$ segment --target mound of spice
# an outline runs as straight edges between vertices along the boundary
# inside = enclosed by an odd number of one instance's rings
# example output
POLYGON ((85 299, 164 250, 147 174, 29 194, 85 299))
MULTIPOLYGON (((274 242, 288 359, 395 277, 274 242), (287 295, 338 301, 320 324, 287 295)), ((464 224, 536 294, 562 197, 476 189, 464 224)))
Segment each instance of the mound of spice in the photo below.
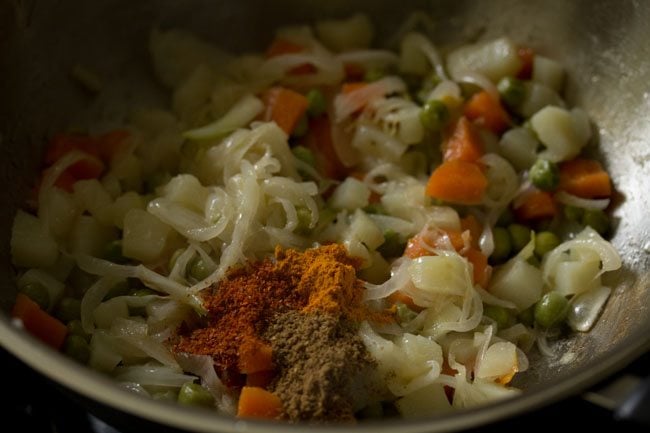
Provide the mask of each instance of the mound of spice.
POLYGON ((300 252, 276 248, 274 258, 250 263, 246 266, 232 271, 219 283, 205 291, 203 301, 208 314, 202 326, 189 330, 179 330, 179 337, 174 347, 174 351, 212 356, 217 373, 226 385, 236 389, 244 384, 267 388, 281 398, 283 408, 281 417, 290 420, 333 421, 352 420, 354 411, 360 404, 358 397, 368 394, 374 363, 356 333, 356 324, 365 319, 375 320, 385 317, 380 313, 368 310, 362 303, 363 282, 355 277, 360 261, 348 255, 344 245, 333 244, 300 252))

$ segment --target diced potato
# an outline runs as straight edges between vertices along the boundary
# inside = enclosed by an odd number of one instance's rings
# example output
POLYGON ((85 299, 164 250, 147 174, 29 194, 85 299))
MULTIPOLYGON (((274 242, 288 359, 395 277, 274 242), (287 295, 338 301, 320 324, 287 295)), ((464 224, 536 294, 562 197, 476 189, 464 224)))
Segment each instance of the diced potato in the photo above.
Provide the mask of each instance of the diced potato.
POLYGON ((111 173, 113 175, 119 180, 123 190, 135 190, 139 191, 142 187, 143 177, 142 162, 139 158, 132 154, 126 154, 112 162, 111 173))
POLYGON ((111 372, 122 360, 122 356, 117 352, 114 341, 114 338, 110 337, 106 332, 101 330, 93 333, 93 335, 90 343, 91 353, 89 361, 89 366, 97 371, 104 372, 111 372))
POLYGON ((475 373, 476 377, 491 380, 510 376, 518 371, 517 347, 512 342, 498 342, 493 344, 488 348, 475 373))
POLYGON ((176 236, 176 232, 170 227, 151 214, 141 209, 132 209, 126 215, 124 219, 123 240, 123 249, 122 253, 126 257, 138 260, 146 263, 150 263, 160 259, 164 254, 176 236))
POLYGON ((112 225, 113 221, 111 209, 111 205, 113 201, 110 195, 103 186, 97 179, 79 180, 74 185, 74 193, 75 199, 79 207, 83 211, 87 211, 101 223, 105 225, 112 225))
POLYGON ((532 132, 526 128, 514 128, 507 131, 501 138, 499 145, 499 154, 505 158, 519 171, 529 169, 537 158, 537 148, 539 143, 532 132))
POLYGON ((525 96, 523 102, 517 107, 514 108, 519 114, 526 118, 530 117, 545 107, 550 106, 563 107, 563 102, 558 94, 550 88, 543 84, 534 82, 524 82, 525 92, 525 96))
POLYGON ((10 244, 12 258, 12 262, 17 266, 35 268, 52 266, 57 260, 59 255, 58 245, 54 239, 38 218, 19 209, 14 219, 10 244))
POLYGON ((127 303, 125 299, 117 297, 102 303, 93 311, 93 318, 97 327, 103 329, 109 329, 116 318, 127 318, 129 315, 129 311, 127 303))
POLYGON ((601 285, 599 276, 600 268, 600 261, 598 257, 594 260, 585 260, 567 261, 559 263, 556 268, 554 277, 555 283, 553 289, 565 296, 582 293, 601 285))
POLYGON ((409 267, 409 273, 412 281, 416 288, 434 294, 457 295, 462 295, 466 292, 468 284, 468 263, 459 256, 425 256, 415 259, 409 267))
POLYGON ((368 249, 373 250, 375 249, 384 242, 384 237, 382 231, 372 219, 364 212, 358 209, 353 216, 349 227, 344 236, 351 239, 356 239, 363 243, 368 249))
POLYGON ((564 81, 564 68, 557 62, 541 55, 537 54, 534 58, 533 62, 532 79, 547 86, 557 92, 561 92, 564 81))
POLYGON ((68 242, 69 249, 72 254, 85 254, 97 257, 102 256, 107 243, 117 238, 117 230, 113 227, 101 224, 98 220, 91 216, 85 215, 81 215, 76 219, 69 237, 68 242))
POLYGON ((425 185, 418 183, 403 185, 398 185, 394 188, 389 189, 381 198, 381 203, 389 214, 404 219, 411 220, 411 207, 424 207, 429 200, 425 193, 425 185))
POLYGON ((518 48, 512 41, 507 38, 500 38, 492 41, 485 41, 475 44, 462 46, 449 54, 447 64, 449 72, 453 78, 457 78, 466 72, 477 72, 484 75, 495 83, 507 76, 515 76, 520 69, 522 64, 517 53, 518 48))
POLYGON ((368 205, 371 192, 366 184, 352 177, 348 177, 337 187, 330 198, 330 205, 335 209, 340 209, 353 210, 364 207, 368 205))
POLYGON ((109 173, 104 176, 101 181, 102 185, 112 198, 115 199, 122 193, 122 188, 120 184, 119 179, 113 174, 109 172, 109 173))
POLYGON ((444 413, 453 409, 448 400, 442 384, 435 383, 424 387, 396 401, 395 405, 400 414, 405 418, 429 417, 433 414, 440 413, 444 413))
POLYGON ((316 23, 316 31, 319 39, 330 49, 337 52, 359 49, 365 49, 369 47, 373 38, 373 26, 369 18, 363 14, 357 14, 349 18, 340 20, 329 20, 316 23))
POLYGON ((45 212, 49 226, 50 232, 56 239, 62 240, 66 238, 72 227, 72 225, 80 210, 76 203, 72 194, 58 188, 51 188, 46 197, 44 202, 45 212))
POLYGON ((204 209, 206 201, 210 193, 208 189, 201 185, 198 179, 192 175, 188 174, 180 174, 171 179, 168 184, 164 186, 162 190, 165 197, 190 209, 202 215, 204 214, 204 209))
POLYGON ((112 206, 111 215, 112 213, 112 224, 121 229, 124 227, 124 219, 126 215, 130 210, 135 209, 145 210, 146 206, 145 199, 137 193, 133 191, 130 191, 118 197, 117 197, 112 206))
POLYGON ((501 267, 497 268, 490 285, 489 292, 497 297, 514 303, 520 311, 524 310, 532 305, 541 298, 543 283, 542 273, 539 269, 523 260, 516 258, 510 261, 501 267))
POLYGON ((536 133, 541 141, 547 148, 541 155, 543 157, 552 161, 557 162, 571 159, 578 155, 582 149, 586 144, 588 139, 585 135, 584 118, 579 114, 574 116, 568 110, 558 107, 548 106, 536 113, 530 120, 533 129, 536 133))

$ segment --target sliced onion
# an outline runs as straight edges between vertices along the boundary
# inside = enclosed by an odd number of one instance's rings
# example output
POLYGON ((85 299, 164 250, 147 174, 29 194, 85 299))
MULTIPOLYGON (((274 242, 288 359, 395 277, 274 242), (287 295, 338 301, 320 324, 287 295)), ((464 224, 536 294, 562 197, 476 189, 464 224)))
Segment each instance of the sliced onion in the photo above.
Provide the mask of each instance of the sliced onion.
POLYGON ((610 203, 610 199, 587 199, 576 196, 568 193, 564 191, 560 191, 553 196, 560 203, 586 209, 604 210, 608 207, 610 203))
POLYGON ((335 120, 338 124, 348 118, 351 114, 361 109, 373 100, 380 97, 393 93, 400 93, 405 91, 406 87, 403 81, 397 77, 387 77, 369 84, 351 92, 346 94, 340 94, 335 97, 334 104, 335 120))
POLYGON ((455 82, 450 80, 443 80, 435 87, 427 97, 427 101, 434 100, 447 100, 445 99, 462 100, 462 92, 459 85, 455 82))
POLYGON ((424 55, 429 61, 438 76, 442 79, 447 80, 448 78, 439 54, 435 47, 427 37, 420 33, 416 32, 412 32, 405 35, 402 44, 408 43, 418 47, 424 55))
POLYGON ((599 286, 577 295, 571 302, 571 306, 568 314, 567 321, 570 327, 576 331, 585 332, 589 331, 593 326, 607 300, 611 293, 611 289, 604 286, 599 286))
POLYGON ((214 122, 199 128, 190 130, 184 133, 184 137, 193 140, 211 140, 216 139, 239 128, 245 127, 261 113, 264 108, 262 101, 252 95, 246 95, 241 99, 222 117, 214 122))
POLYGON ((115 370, 115 379, 121 382, 133 382, 145 386, 162 386, 180 388, 184 383, 194 381, 196 377, 176 372, 176 370, 165 366, 160 366, 145 365, 141 366, 117 367, 115 370))
POLYGON ((88 334, 92 334, 94 327, 94 322, 93 313, 100 304, 111 288, 115 286, 122 278, 111 276, 103 276, 88 289, 81 300, 81 320, 83 329, 88 334))
POLYGON ((390 279, 380 285, 376 285, 366 282, 365 285, 366 290, 364 294, 364 301, 382 299, 403 288, 410 283, 409 267, 412 261, 409 259, 404 259, 399 265, 396 270, 394 270, 390 279))
POLYGON ((235 409, 235 403, 233 399, 227 392, 227 390, 217 375, 214 368, 214 362, 211 356, 203 355, 197 355, 186 353, 176 353, 176 360, 183 370, 196 375, 201 378, 201 383, 213 396, 215 400, 217 408, 226 413, 234 413, 235 409))
POLYGON ((259 77, 264 80, 270 81, 280 80, 285 83, 300 86, 334 85, 340 82, 344 76, 344 70, 342 62, 327 53, 298 53, 281 55, 268 59, 261 67, 259 73, 259 77), (288 74, 293 68, 301 66, 306 64, 313 65, 317 70, 314 74, 294 75, 288 74))
POLYGON ((467 83, 474 84, 486 91, 494 100, 498 102, 500 100, 500 96, 497 88, 492 81, 482 74, 475 72, 469 71, 465 71, 459 75, 456 79, 457 82, 462 82, 467 83))
POLYGON ((503 308, 515 310, 517 309, 516 305, 512 302, 498 298, 489 292, 479 286, 475 286, 475 290, 479 293, 484 304, 503 307, 503 308))

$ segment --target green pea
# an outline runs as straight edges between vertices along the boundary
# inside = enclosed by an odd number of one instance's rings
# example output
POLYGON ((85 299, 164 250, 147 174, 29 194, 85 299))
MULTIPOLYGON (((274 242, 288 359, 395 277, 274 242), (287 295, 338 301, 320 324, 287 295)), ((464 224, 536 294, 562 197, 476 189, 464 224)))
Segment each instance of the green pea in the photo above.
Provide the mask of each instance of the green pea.
POLYGON ((516 107, 524 100, 526 93, 524 85, 522 81, 512 77, 504 77, 498 82, 497 87, 503 102, 510 107, 516 107))
POLYGON ((384 233, 384 242, 376 249, 383 257, 387 258, 398 257, 402 255, 406 246, 406 243, 402 236, 393 230, 389 229, 384 233))
POLYGON ((447 106, 442 102, 438 100, 431 100, 426 102, 420 114, 420 120, 425 129, 432 131, 438 131, 442 129, 449 118, 450 115, 447 106))
POLYGON ((117 283, 110 288, 107 294, 103 300, 108 300, 120 296, 125 296, 129 294, 131 290, 127 281, 124 280, 117 283))
POLYGON ((499 330, 506 328, 512 323, 512 317, 510 313, 504 308, 500 306, 490 305, 485 305, 483 314, 488 317, 495 321, 499 330))
POLYGON ((299 138, 304 136, 308 133, 309 127, 308 120, 306 115, 303 115, 299 120, 294 128, 294 129, 291 135, 293 137, 299 138))
POLYGON ((305 235, 309 234, 311 230, 310 228, 312 216, 311 211, 306 207, 302 206, 298 206, 296 209, 298 224, 295 230, 296 234, 305 235))
POLYGON ((536 304, 534 310, 534 314, 535 322, 543 328, 550 328, 561 324, 566 318, 569 308, 569 304, 566 298, 557 292, 552 291, 545 294, 536 304))
POLYGON ((81 315, 81 301, 78 299, 68 297, 61 300, 58 306, 55 314, 62 322, 67 323, 71 321, 76 319, 80 319, 81 315))
POLYGON ((365 71, 364 77, 364 81, 368 82, 372 82, 377 81, 385 77, 386 76, 386 72, 383 68, 373 67, 375 68, 370 68, 365 71))
POLYGON ((517 320, 526 326, 531 327, 534 325, 535 317, 534 315, 535 305, 532 306, 520 312, 517 316, 517 320))
POLYGON ((404 303, 398 302, 396 305, 396 313, 400 323, 406 323, 411 321, 417 317, 417 313, 412 310, 404 303))
POLYGON ((114 240, 105 245, 104 250, 102 257, 106 260, 116 263, 121 264, 126 263, 130 260, 122 255, 122 240, 114 240))
POLYGON ((178 401, 180 404, 192 406, 200 406, 211 407, 214 403, 214 399, 212 395, 209 391, 198 384, 191 382, 186 382, 181 386, 178 396, 178 401))
POLYGON ((84 337, 77 335, 69 335, 66 339, 64 345, 64 353, 68 356, 83 364, 87 363, 90 357, 90 348, 88 343, 84 337))
POLYGON ((306 97, 308 101, 308 105, 307 112, 309 116, 314 117, 319 116, 325 112, 326 108, 326 102, 325 98, 321 92, 317 89, 312 89, 307 93, 306 97))
POLYGON ((303 146, 293 146, 292 151, 293 155, 299 160, 304 162, 312 167, 315 166, 316 161, 313 153, 311 150, 303 146))
POLYGON ((585 212, 586 211, 582 208, 570 205, 566 205, 563 209, 563 213, 565 218, 569 221, 576 222, 581 222, 585 212))
POLYGON ((203 259, 199 256, 195 256, 189 263, 187 268, 190 276, 196 280, 200 281, 206 278, 211 275, 212 271, 205 263, 203 259))
POLYGON ((582 218, 582 223, 583 225, 592 227, 595 231, 602 235, 604 235, 608 232, 610 224, 608 216, 606 215, 604 211, 595 209, 586 209, 582 218))
POLYGON ((506 260, 510 256, 512 249, 512 242, 511 237, 509 232, 506 228, 500 227, 494 227, 493 232, 494 250, 490 258, 497 263, 506 260))
POLYGON ((386 215, 387 213, 385 209, 381 203, 372 203, 363 208, 364 212, 368 213, 369 214, 381 214, 386 215))
POLYGON ((81 320, 77 319, 71 321, 67 323, 68 333, 70 335, 74 335, 82 337, 87 340, 89 339, 89 335, 87 334, 83 328, 81 320))
POLYGON ((535 239, 535 252, 540 258, 557 247, 560 243, 560 239, 553 232, 547 231, 538 232, 535 239))
POLYGON ((539 159, 531 166, 529 173, 529 178, 534 186, 545 191, 553 191, 558 187, 560 178, 559 166, 555 163, 545 159, 539 159))
POLYGON ((514 253, 518 252, 522 249, 530 242, 531 232, 530 228, 519 224, 510 224, 508 227, 508 231, 511 237, 512 243, 512 249, 514 253))
POLYGON ((42 284, 38 282, 32 282, 25 285, 19 288, 19 291, 27 296, 44 310, 49 310, 51 302, 50 295, 46 287, 42 284))
POLYGON ((514 222, 514 215, 511 209, 507 208, 500 214, 500 215, 496 223, 497 226, 506 227, 514 222))

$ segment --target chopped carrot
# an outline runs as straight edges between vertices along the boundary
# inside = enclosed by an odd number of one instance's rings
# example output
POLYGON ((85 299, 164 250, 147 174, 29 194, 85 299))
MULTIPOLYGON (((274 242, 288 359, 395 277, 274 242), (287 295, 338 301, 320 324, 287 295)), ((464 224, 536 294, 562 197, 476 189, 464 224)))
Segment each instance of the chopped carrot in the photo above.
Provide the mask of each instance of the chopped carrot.
POLYGON ((254 339, 248 339, 240 346, 238 356, 238 367, 241 373, 248 374, 264 371, 273 370, 272 349, 270 345, 260 340, 254 339))
POLYGON ((271 383, 276 376, 276 372, 272 370, 262 371, 251 373, 246 376, 246 386, 253 386, 262 388, 266 389, 271 383))
MULTIPOLYGON (((49 142, 45 157, 45 162, 48 166, 53 164, 67 154, 75 150, 81 151, 89 156, 81 160, 70 166, 67 171, 71 176, 78 180, 95 178, 99 177, 104 170, 104 165, 100 159, 99 147, 97 139, 86 135, 76 134, 57 134, 49 142)), ((67 184, 67 182, 62 183, 67 184)))
POLYGON ((74 150, 79 150, 96 157, 100 156, 96 140, 88 135, 76 134, 57 134, 50 139, 44 159, 47 166, 52 165, 62 157, 74 150))
POLYGON ((416 312, 421 312, 425 308, 415 304, 412 298, 408 295, 400 291, 396 291, 387 297, 390 304, 394 304, 401 303, 405 304, 408 308, 416 312))
POLYGON ((460 220, 461 226, 462 231, 469 231, 471 238, 471 246, 478 249, 479 247, 478 243, 483 230, 481 223, 477 219, 477 218, 470 214, 460 220))
POLYGON ((282 412, 282 403, 279 397, 272 393, 259 387, 249 386, 244 386, 241 391, 239 399, 237 416, 241 418, 270 419, 277 419, 282 412))
POLYGON ((124 130, 115 130, 106 133, 98 137, 98 144, 99 155, 105 162, 110 163, 113 158, 122 154, 128 149, 128 139, 130 135, 128 131, 124 130))
POLYGON ((483 126, 498 135, 505 131, 511 123, 511 119, 499 101, 494 99, 490 94, 485 91, 481 91, 473 95, 465 105, 464 110, 464 115, 470 120, 475 122, 479 125, 483 126))
POLYGON ((343 83, 342 87, 341 88, 341 93, 344 94, 348 94, 365 87, 369 84, 366 82, 360 81, 362 82, 349 82, 343 83))
POLYGON ((444 161, 459 160, 469 162, 475 162, 484 154, 484 146, 481 138, 475 128, 466 117, 461 117, 456 123, 451 134, 443 144, 443 157, 444 161))
POLYGON ((533 49, 529 47, 520 47, 517 52, 518 57, 520 60, 522 65, 517 75, 517 78, 525 80, 531 79, 532 75, 533 63, 535 54, 533 49))
POLYGON ((344 65, 345 76, 347 81, 361 81, 365 73, 365 69, 361 66, 357 64, 353 63, 348 63, 344 65))
POLYGON ((444 249, 449 242, 455 251, 461 251, 465 249, 465 242, 462 231, 449 229, 445 230, 440 229, 424 231, 414 236, 408 240, 407 245, 404 252, 404 256, 411 258, 415 258, 434 254, 430 248, 444 249))
POLYGON ((67 329, 66 325, 43 310, 25 294, 19 293, 17 296, 16 301, 12 310, 12 317, 20 319, 28 332, 55 349, 60 350, 65 340, 67 333, 67 329))
POLYGON ((322 175, 328 178, 339 180, 344 179, 347 175, 347 170, 339 158, 336 152, 332 138, 330 119, 326 116, 320 116, 309 120, 309 133, 306 139, 305 144, 314 154, 316 170, 322 175))
POLYGON ((612 192, 611 182, 610 177, 598 161, 586 159, 576 159, 560 164, 560 180, 559 189, 580 197, 589 199, 610 197, 612 192))
MULTIPOLYGON (((57 187, 67 192, 72 193, 74 184, 79 180, 73 176, 67 169, 58 177, 54 184, 57 187)), ((45 177, 50 169, 46 169, 43 173, 43 177, 45 177)), ((40 190, 40 185, 39 188, 40 190)))
POLYGON ((548 192, 544 191, 534 191, 525 197, 520 206, 515 209, 515 214, 518 219, 524 221, 554 217, 558 212, 557 207, 552 195, 548 192))
POLYGON ((473 205, 481 203, 488 184, 487 178, 478 164, 461 160, 452 160, 441 163, 431 175, 426 188, 426 195, 448 202, 456 204, 473 205))
MULTIPOLYGON (((305 47, 302 46, 281 38, 276 38, 266 51, 266 57, 270 58, 282 55, 299 53, 305 51, 305 47)), ((304 75, 314 73, 316 70, 313 65, 306 63, 306 64, 297 66, 291 69, 290 74, 295 75, 304 75)))
POLYGON ((275 121, 281 129, 290 135, 293 131, 298 122, 305 113, 309 104, 305 96, 290 89, 279 87, 273 87, 264 93, 263 98, 266 108, 263 117, 265 121, 275 121))
POLYGON ((492 267, 488 265, 488 258, 478 250, 473 248, 470 248, 463 254, 472 265, 473 271, 473 282, 484 288, 487 288, 491 274, 492 267))

